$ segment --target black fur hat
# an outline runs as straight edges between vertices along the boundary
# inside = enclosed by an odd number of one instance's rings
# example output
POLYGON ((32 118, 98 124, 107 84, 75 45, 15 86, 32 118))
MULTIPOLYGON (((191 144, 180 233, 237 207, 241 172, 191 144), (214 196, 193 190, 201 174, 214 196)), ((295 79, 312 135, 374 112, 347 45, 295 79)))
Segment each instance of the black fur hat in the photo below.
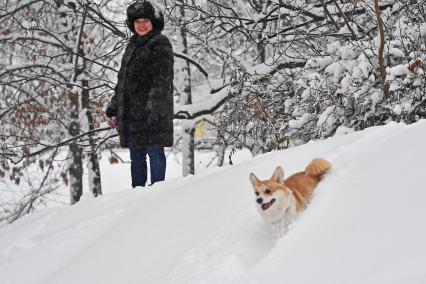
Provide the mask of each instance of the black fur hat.
POLYGON ((134 33, 136 33, 134 27, 134 21, 141 18, 152 20, 151 21, 154 29, 162 31, 164 27, 164 18, 163 14, 160 9, 155 7, 152 3, 146 0, 139 0, 141 1, 136 1, 129 5, 127 9, 127 17, 126 24, 129 29, 134 33))

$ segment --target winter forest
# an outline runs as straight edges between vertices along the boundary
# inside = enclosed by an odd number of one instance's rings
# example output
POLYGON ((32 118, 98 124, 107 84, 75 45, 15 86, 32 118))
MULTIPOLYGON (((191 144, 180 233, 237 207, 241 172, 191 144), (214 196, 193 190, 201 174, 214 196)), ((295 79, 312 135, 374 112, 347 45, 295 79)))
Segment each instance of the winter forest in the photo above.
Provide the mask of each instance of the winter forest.
MULTIPOLYGON (((175 145, 169 150, 174 155, 182 155, 182 176, 194 174, 194 156, 200 147, 216 152, 218 167, 232 158, 232 152, 247 148, 253 156, 287 148, 330 137, 339 132, 356 131, 394 121, 410 124, 426 117, 426 0, 319 0, 156 0, 154 5, 164 13, 166 25, 163 32, 172 42, 175 57, 174 104, 175 145), (206 134, 203 138, 194 134, 200 126, 206 134)), ((45 203, 56 190, 66 184, 72 205, 79 201, 83 191, 83 179, 88 178, 89 190, 95 197, 102 194, 99 160, 101 156, 108 157, 110 163, 121 163, 115 151, 118 147, 116 131, 106 126, 105 109, 114 92, 122 55, 130 34, 125 24, 125 10, 131 1, 105 0, 1 0, 0 8, 0 188, 4 188, 0 194, 0 224, 11 223, 45 203), (82 173, 86 166, 88 175, 82 173)))

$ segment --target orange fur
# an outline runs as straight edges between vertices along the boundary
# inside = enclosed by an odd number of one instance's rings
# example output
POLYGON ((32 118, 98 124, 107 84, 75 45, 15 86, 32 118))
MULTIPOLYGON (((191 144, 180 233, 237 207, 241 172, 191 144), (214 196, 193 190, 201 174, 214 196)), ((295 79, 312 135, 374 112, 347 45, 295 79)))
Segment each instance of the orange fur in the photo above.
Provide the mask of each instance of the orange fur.
MULTIPOLYGON (((284 173, 281 167, 277 167, 270 179, 261 181, 252 173, 250 175, 250 179, 257 196, 265 200, 270 200, 280 198, 286 199, 278 202, 276 206, 282 206, 276 209, 276 214, 280 214, 279 210, 285 210, 284 215, 289 214, 292 216, 285 218, 290 218, 294 217, 293 215, 305 208, 309 201, 315 188, 323 175, 331 169, 331 164, 323 158, 316 158, 310 162, 304 171, 296 173, 284 179, 284 173), (294 200, 295 204, 290 200, 290 199, 294 200), (284 194, 277 192, 282 191, 284 194)), ((260 209, 261 214, 265 215, 269 214, 260 209)), ((275 216, 267 216, 271 220, 275 220, 275 216)))
POLYGON ((297 211, 301 211, 304 207, 305 208, 315 188, 319 182, 322 175, 326 173, 331 167, 331 165, 328 161, 318 158, 311 161, 309 165, 305 169, 305 171, 296 173, 284 180, 284 185, 292 190, 297 202, 297 211))

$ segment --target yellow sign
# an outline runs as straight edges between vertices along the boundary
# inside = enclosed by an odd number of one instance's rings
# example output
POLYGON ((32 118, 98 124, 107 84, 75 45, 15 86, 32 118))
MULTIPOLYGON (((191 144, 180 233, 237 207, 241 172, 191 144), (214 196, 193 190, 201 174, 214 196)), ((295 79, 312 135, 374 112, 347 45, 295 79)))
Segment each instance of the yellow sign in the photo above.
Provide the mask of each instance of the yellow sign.
POLYGON ((203 138, 206 134, 205 130, 204 121, 201 121, 196 124, 194 136, 197 138, 203 138))

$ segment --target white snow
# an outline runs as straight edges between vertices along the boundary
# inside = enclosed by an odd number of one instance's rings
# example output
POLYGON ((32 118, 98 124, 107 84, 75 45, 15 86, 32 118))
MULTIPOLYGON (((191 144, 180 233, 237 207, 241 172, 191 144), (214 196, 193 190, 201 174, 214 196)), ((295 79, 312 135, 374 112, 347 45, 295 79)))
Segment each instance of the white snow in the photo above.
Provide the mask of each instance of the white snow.
POLYGON ((175 108, 175 114, 182 114, 180 113, 191 115, 191 116, 198 112, 199 112, 212 109, 219 104, 222 100, 228 96, 229 92, 229 86, 222 89, 218 92, 214 94, 209 98, 201 102, 194 103, 189 105, 180 105, 176 107, 175 108))
POLYGON ((182 178, 171 178, 145 190, 125 190, 128 186, 128 173, 108 170, 108 183, 104 185, 104 196, 96 199, 85 196, 82 201, 73 206, 58 208, 25 217, 12 224, 0 228, 0 279, 1 284, 36 283, 228 283, 338 283, 353 284, 426 283, 426 205, 426 188, 423 183, 426 131, 426 120, 408 126, 395 123, 347 134, 340 133, 336 137, 260 156, 230 167, 212 169, 199 175, 182 178), (255 198, 248 179, 249 172, 254 172, 261 179, 269 178, 277 165, 282 165, 286 175, 302 170, 311 159, 320 156, 330 160, 334 167, 319 185, 309 206, 292 225, 288 234, 280 239, 274 239, 271 231, 257 213, 254 202, 255 198))
POLYGON ((334 104, 333 106, 329 106, 319 117, 317 123, 318 126, 320 126, 325 123, 326 123, 328 119, 333 119, 332 117, 332 113, 335 111, 336 107, 334 104))
POLYGON ((289 127, 295 129, 300 129, 304 125, 310 121, 314 119, 314 117, 310 114, 308 113, 304 113, 302 116, 295 119, 289 121, 289 127))

